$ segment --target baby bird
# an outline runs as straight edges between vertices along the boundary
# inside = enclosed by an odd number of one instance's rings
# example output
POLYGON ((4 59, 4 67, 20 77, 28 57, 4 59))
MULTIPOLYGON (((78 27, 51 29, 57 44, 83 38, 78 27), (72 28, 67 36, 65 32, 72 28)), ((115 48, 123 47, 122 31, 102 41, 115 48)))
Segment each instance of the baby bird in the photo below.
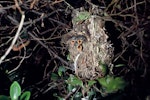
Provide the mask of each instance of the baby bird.
POLYGON ((84 44, 87 40, 85 36, 83 35, 76 35, 78 36, 74 36, 69 39, 68 42, 70 49, 73 48, 75 52, 77 49, 77 52, 81 52, 83 49, 83 42, 84 44))

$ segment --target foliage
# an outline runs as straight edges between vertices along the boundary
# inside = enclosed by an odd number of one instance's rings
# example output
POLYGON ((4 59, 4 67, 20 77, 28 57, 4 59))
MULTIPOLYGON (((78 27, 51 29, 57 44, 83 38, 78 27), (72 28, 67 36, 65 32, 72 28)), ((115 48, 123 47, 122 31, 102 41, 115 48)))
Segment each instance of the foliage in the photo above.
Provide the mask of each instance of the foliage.
POLYGON ((99 67, 104 75, 107 73, 107 66, 104 64, 101 63, 100 62, 99 67))
POLYGON ((73 19, 73 23, 75 23, 86 20, 87 19, 90 17, 90 13, 85 11, 83 12, 79 12, 77 16, 73 19))
POLYGON ((22 96, 21 94, 20 100, 29 100, 31 95, 32 94, 28 91, 24 91, 26 92, 23 92, 22 96))
POLYGON ((18 99, 21 94, 21 88, 19 84, 17 83, 19 82, 14 81, 16 82, 13 82, 10 88, 10 96, 11 100, 18 100, 18 99))
POLYGON ((61 77, 64 72, 66 71, 65 67, 61 66, 60 66, 58 70, 58 75, 61 77))
POLYGON ((21 88, 18 82, 16 81, 15 81, 11 84, 10 89, 10 98, 9 96, 1 95, 0 96, 0 100, 29 100, 30 98, 31 93, 28 91, 23 92, 23 94, 21 94, 21 88))
POLYGON ((65 100, 63 98, 57 95, 57 93, 55 93, 52 95, 58 99, 56 100, 65 100))
POLYGON ((51 80, 57 81, 55 80, 57 80, 59 76, 55 73, 51 73, 51 80))
POLYGON ((90 87, 96 83, 96 81, 94 80, 89 80, 88 83, 88 87, 90 87))
MULTIPOLYGON (((127 88, 127 91, 122 91, 125 95, 127 99, 133 99, 129 97, 133 95, 135 100, 139 99, 142 100, 150 93, 149 82, 149 74, 150 70, 149 63, 150 48, 149 43, 150 37, 149 32, 150 34, 150 4, 149 0, 89 0, 78 0, 78 2, 71 2, 68 0, 52 0, 54 1, 46 0, 1 0, 0 3, 0 59, 4 56, 6 51, 8 55, 2 62, 0 65, 0 84, 0 93, 9 93, 9 88, 5 85, 16 80, 22 83, 25 87, 32 90, 32 98, 40 100, 46 100, 50 97, 56 97, 50 94, 56 93, 58 97, 62 98, 68 96, 69 99, 79 95, 80 99, 85 94, 90 94, 89 92, 91 91, 96 94, 91 95, 94 96, 101 97, 100 92, 114 92, 120 89, 122 90, 125 84, 122 77, 113 77, 116 75, 125 77, 131 84, 129 84, 131 88, 127 88), (73 23, 82 22, 89 18, 90 14, 94 14, 90 12, 95 6, 102 11, 98 13, 101 19, 106 22, 104 26, 109 36, 109 40, 113 41, 113 45, 115 48, 114 63, 120 65, 113 66, 114 69, 107 69, 107 71, 102 69, 104 73, 111 70, 111 75, 101 78, 89 81, 80 79, 76 76, 69 76, 70 74, 74 74, 74 72, 70 66, 70 62, 68 63, 66 58, 67 50, 65 46, 61 46, 61 37, 65 34, 72 30, 72 19, 71 14, 73 10, 80 7, 85 8, 87 12, 83 12, 79 13, 73 23), (18 29, 22 13, 26 14, 25 15, 25 19, 23 25, 23 27, 20 31, 19 37, 11 51, 7 52, 8 49, 10 46, 18 29), (72 90, 80 85, 81 88, 71 95, 69 97, 68 95, 72 90), (30 41, 30 45, 24 45, 28 40, 30 41), (14 47, 17 47, 17 51, 14 51, 14 47), (86 91, 81 87, 84 87, 88 90, 86 91), (65 70, 60 67, 61 66, 65 67, 65 70), (1 74, 2 71, 6 74, 1 74), (105 81, 109 80, 110 82, 105 81), (121 63, 125 65, 120 64, 121 63)), ((17 94, 10 94, 13 95, 19 96, 18 99, 24 99, 30 97, 30 92, 24 91, 19 95, 20 91, 18 86, 16 84, 16 89, 17 94)), ((10 96, 0 95, 0 100, 10 100, 10 96)), ((114 100, 116 100, 118 96, 114 96, 114 100)), ((107 96, 111 98, 111 94, 107 96)), ((98 12, 95 10, 96 14, 98 12)), ((68 59, 69 61, 69 54, 68 59)))
POLYGON ((101 84, 103 91, 104 89, 106 93, 110 93, 117 92, 119 90, 123 90, 125 88, 126 84, 126 82, 120 77, 115 77, 108 75, 105 77, 97 79, 99 83, 100 84, 101 84))
POLYGON ((79 86, 83 87, 83 83, 81 79, 80 79, 74 75, 70 75, 70 76, 66 82, 68 83, 66 84, 71 84, 73 86, 79 86))

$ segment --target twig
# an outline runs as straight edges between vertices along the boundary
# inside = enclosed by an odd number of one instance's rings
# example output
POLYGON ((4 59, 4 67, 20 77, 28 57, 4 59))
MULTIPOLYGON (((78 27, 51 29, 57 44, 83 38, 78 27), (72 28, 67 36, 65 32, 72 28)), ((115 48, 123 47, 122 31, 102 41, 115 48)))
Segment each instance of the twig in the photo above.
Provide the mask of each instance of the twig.
POLYGON ((30 5, 30 9, 32 9, 36 3, 38 3, 39 0, 33 0, 30 5))
MULTIPOLYGON (((23 57, 19 63, 18 66, 8 72, 8 74, 9 74, 15 71, 20 67, 24 60, 26 56, 26 48, 27 47, 23 46, 24 50, 24 54, 23 57)), ((23 45, 23 41, 21 39, 20 37, 20 39, 23 45)))
POLYGON ((65 98, 65 100, 69 99, 69 97, 78 91, 80 90, 78 89, 82 88, 78 86, 78 87, 72 89, 71 93, 70 91, 69 93, 65 98))
POLYGON ((12 50, 15 51, 19 51, 23 48, 29 45, 30 44, 30 40, 25 41, 27 42, 20 44, 22 45, 17 46, 13 46, 12 50))
POLYGON ((63 2, 65 0, 57 0, 51 3, 53 4, 50 5, 55 5, 55 4, 63 2))
POLYGON ((77 62, 80 55, 81 54, 78 54, 75 59, 74 64, 74 68, 76 74, 77 72, 77 62))
POLYGON ((139 2, 134 5, 131 6, 125 9, 124 9, 118 13, 114 14, 110 14, 110 16, 115 16, 119 15, 119 16, 124 12, 129 10, 135 7, 136 6, 140 5, 146 2, 144 1, 140 2, 139 2))
POLYGON ((91 0, 85 0, 86 2, 90 4, 93 8, 95 7, 99 7, 98 6, 92 3, 91 0))
POLYGON ((64 66, 68 69, 72 70, 74 69, 70 69, 73 67, 72 66, 68 64, 68 62, 67 62, 56 54, 51 50, 50 50, 48 46, 43 43, 42 41, 38 40, 38 38, 33 35, 33 34, 29 32, 28 34, 33 38, 41 45, 48 50, 48 52, 51 56, 55 56, 53 57, 58 59, 66 65, 69 66, 71 66, 72 67, 68 67, 64 66))
POLYGON ((11 44, 5 53, 0 59, 0 65, 2 62, 10 52, 13 47, 19 36, 19 34, 23 26, 24 21, 25 17, 24 13, 22 13, 22 15, 20 23, 17 31, 13 40, 11 44))
POLYGON ((15 6, 19 11, 21 14, 23 13, 21 9, 17 0, 14 0, 15 4, 15 6))

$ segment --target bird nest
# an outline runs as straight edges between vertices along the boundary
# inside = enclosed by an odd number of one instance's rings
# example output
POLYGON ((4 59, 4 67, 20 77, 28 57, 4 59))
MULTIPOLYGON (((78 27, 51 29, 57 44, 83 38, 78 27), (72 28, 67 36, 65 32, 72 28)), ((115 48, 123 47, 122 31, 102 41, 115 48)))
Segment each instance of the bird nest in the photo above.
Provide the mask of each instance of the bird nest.
POLYGON ((104 27, 104 23, 101 18, 100 16, 91 14, 91 13, 85 11, 75 10, 72 15, 73 15, 72 24, 73 22, 73 29, 68 33, 63 36, 62 41, 67 45, 69 53, 70 59, 74 66, 75 74, 79 77, 83 79, 89 79, 91 80, 100 77, 104 77, 105 73, 106 74, 103 67, 108 66, 108 67, 112 65, 112 61, 114 48, 113 48, 111 43, 108 40, 108 36, 104 27))

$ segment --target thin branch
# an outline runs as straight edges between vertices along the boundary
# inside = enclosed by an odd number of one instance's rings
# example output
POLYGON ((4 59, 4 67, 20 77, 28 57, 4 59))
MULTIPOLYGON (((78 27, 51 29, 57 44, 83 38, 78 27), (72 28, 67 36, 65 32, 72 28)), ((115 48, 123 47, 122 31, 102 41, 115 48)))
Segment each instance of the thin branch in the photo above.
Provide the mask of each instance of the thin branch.
MULTIPOLYGON (((9 74, 15 71, 20 67, 24 60, 26 56, 26 48, 27 47, 23 46, 24 50, 24 54, 23 57, 19 63, 17 67, 16 67, 7 73, 9 74)), ((23 45, 23 41, 21 39, 20 37, 20 39, 23 45)))
POLYGON ((55 58, 57 58, 58 59, 66 65, 69 66, 71 66, 71 67, 66 67, 65 65, 65 68, 72 70, 74 70, 70 68, 72 67, 72 66, 67 63, 69 62, 67 62, 62 58, 60 57, 55 53, 51 50, 50 49, 47 45, 45 45, 42 41, 38 40, 38 38, 31 33, 29 32, 27 33, 33 38, 41 45, 48 50, 48 53, 55 58))
POLYGON ((78 54, 75 59, 74 64, 74 68, 76 74, 77 72, 77 62, 80 55, 81 54, 78 54))
POLYGON ((0 65, 2 62, 10 52, 17 40, 19 36, 19 34, 23 26, 24 21, 25 17, 24 13, 22 13, 22 15, 20 23, 17 31, 13 40, 11 44, 5 53, 0 59, 0 65))

